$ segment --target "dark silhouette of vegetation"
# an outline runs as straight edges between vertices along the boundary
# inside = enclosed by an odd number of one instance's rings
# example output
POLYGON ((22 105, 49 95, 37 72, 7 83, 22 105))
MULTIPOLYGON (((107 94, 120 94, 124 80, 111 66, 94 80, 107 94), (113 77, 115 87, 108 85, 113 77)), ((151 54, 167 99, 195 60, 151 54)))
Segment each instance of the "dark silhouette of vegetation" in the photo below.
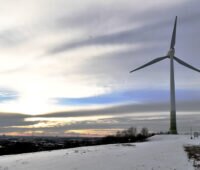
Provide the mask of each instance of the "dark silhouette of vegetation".
POLYGON ((187 153, 188 159, 192 161, 193 163, 193 165, 195 169, 196 170, 200 169, 200 146, 198 145, 191 145, 189 146, 184 146, 184 148, 187 153))
POLYGON ((148 129, 146 128, 142 128, 140 133, 137 133, 137 129, 134 127, 130 127, 129 129, 121 131, 118 131, 115 135, 103 137, 101 138, 73 138, 45 137, 1 137, 0 140, 0 155, 16 154, 23 153, 54 150, 59 149, 76 148, 74 147, 90 146, 106 144, 124 143, 145 141, 151 134, 148 133, 148 129))
POLYGON ((150 135, 147 128, 142 128, 140 133, 137 133, 137 129, 134 127, 130 127, 130 128, 126 130, 120 131, 117 132, 116 135, 104 137, 101 142, 102 144, 106 144, 123 143, 136 142, 140 142, 144 141, 149 137, 153 135, 151 133, 150 135))

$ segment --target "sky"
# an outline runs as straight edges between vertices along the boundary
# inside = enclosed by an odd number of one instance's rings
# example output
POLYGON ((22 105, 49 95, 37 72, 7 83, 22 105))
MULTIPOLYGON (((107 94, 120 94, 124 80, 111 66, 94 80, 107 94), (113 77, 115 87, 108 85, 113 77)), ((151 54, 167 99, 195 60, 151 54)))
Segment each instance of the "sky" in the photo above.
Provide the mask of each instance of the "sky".
MULTIPOLYGON (((15 135, 95 136, 100 136, 114 133, 119 130, 133 126, 139 128, 144 126, 153 131, 167 131, 169 127, 169 59, 165 60, 132 74, 129 71, 157 57, 165 56, 169 49, 175 15, 178 16, 177 29, 176 56, 200 69, 200 52, 199 48, 200 40, 200 15, 199 8, 200 2, 196 0, 151 0, 147 1, 141 0, 109 0, 105 1, 89 0, 38 0, 0 0, 0 111, 0 134, 15 135)), ((200 129, 199 123, 200 117, 200 74, 175 62, 176 95, 178 131, 189 131, 192 126, 196 131, 200 129)))

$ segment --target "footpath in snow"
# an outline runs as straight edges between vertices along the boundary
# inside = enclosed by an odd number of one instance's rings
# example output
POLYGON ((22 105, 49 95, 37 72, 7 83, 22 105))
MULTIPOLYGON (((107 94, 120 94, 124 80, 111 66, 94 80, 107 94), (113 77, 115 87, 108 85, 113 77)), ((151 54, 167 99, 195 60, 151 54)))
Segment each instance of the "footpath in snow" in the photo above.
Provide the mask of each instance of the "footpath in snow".
POLYGON ((97 146, 85 147, 69 149, 53 151, 42 152, 23 154, 16 155, 0 156, 0 170, 194 170, 192 163, 188 161, 187 155, 184 150, 183 145, 195 143, 200 143, 200 139, 190 140, 190 136, 172 135, 158 135, 150 138, 148 142, 127 144, 118 144, 97 146))

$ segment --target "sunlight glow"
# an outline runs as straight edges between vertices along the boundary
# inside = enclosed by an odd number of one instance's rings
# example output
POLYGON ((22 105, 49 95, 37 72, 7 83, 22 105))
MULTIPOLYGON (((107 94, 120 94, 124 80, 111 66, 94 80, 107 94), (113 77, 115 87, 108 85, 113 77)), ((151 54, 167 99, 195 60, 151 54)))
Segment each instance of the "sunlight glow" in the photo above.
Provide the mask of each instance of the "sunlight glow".
POLYGON ((118 131, 123 130, 121 129, 82 129, 80 130, 66 130, 65 133, 66 135, 71 136, 93 136, 100 137, 109 135, 113 135, 114 134, 118 131))
POLYGON ((39 117, 25 118, 24 121, 27 122, 38 122, 32 125, 22 126, 10 126, 13 128, 22 128, 26 129, 39 128, 56 127, 58 127, 66 125, 74 124, 78 122, 97 121, 98 123, 99 119, 101 121, 103 119, 112 118, 113 117, 108 115, 104 116, 94 116, 76 117, 43 117, 39 117))

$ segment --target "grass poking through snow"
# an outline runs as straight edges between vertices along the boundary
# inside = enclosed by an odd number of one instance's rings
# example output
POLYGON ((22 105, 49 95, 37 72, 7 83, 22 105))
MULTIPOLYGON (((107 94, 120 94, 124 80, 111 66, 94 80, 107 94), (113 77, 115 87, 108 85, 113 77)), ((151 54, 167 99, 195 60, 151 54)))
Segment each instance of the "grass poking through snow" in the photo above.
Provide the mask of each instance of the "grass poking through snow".
POLYGON ((187 153, 189 160, 193 161, 193 165, 195 168, 195 170, 200 170, 200 145, 187 145, 189 146, 184 146, 184 148, 187 153))

